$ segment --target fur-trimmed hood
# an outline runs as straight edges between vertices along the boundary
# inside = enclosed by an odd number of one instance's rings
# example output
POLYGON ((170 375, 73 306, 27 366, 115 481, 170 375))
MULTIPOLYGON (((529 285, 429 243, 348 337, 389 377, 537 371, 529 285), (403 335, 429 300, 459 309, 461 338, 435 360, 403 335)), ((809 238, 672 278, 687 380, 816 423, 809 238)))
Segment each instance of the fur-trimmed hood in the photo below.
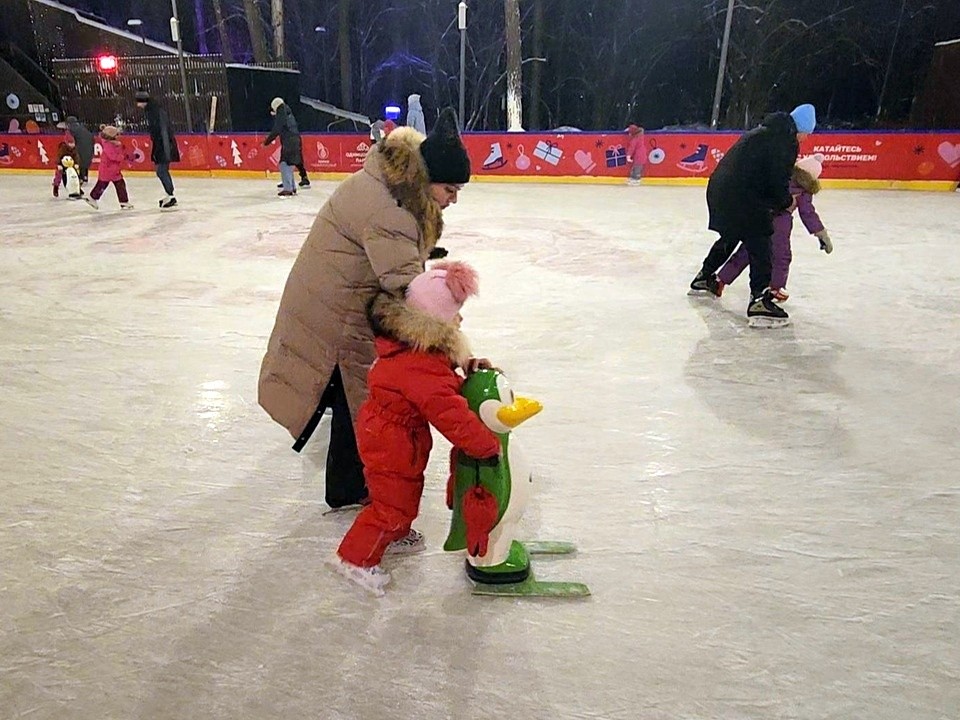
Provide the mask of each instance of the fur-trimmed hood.
POLYGON ((802 168, 794 166, 792 176, 792 180, 797 186, 813 195, 819 193, 821 189, 820 181, 808 172, 802 168))
POLYGON ((379 292, 368 305, 367 314, 375 336, 395 341, 416 351, 431 353, 441 353, 447 357, 453 366, 464 367, 471 356, 469 345, 465 336, 454 326, 407 305, 401 298, 386 292, 379 292))
POLYGON ((394 130, 382 140, 368 153, 364 166, 365 170, 383 182, 400 207, 404 208, 414 216, 428 247, 435 246, 443 231, 442 209, 429 193, 430 182, 426 165, 418 149, 426 136, 411 127, 401 127, 394 130))

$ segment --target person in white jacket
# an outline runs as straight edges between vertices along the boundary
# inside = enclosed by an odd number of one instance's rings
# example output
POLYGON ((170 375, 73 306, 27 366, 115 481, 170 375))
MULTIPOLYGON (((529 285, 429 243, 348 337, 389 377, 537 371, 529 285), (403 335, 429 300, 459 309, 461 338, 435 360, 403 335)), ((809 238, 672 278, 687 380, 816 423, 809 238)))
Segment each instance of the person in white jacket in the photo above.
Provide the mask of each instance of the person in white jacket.
POLYGON ((425 120, 419 94, 411 94, 408 98, 408 108, 406 125, 414 128, 422 134, 426 135, 426 131, 425 120))

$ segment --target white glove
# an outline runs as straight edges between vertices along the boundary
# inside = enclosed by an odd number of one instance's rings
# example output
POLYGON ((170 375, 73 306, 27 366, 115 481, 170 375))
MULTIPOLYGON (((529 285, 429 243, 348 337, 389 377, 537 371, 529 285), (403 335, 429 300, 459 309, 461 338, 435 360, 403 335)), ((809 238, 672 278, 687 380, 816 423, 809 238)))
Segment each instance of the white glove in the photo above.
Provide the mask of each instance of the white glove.
POLYGON ((833 244, 827 230, 824 229, 814 235, 818 238, 821 250, 828 254, 832 253, 833 249, 833 244))

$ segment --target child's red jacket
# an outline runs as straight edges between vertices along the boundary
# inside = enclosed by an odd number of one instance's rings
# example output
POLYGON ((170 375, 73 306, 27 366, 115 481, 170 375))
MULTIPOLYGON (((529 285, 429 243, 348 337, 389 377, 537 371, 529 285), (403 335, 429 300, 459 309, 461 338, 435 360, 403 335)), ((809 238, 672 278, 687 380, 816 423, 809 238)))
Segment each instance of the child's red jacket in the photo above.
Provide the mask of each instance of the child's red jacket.
POLYGON ((433 425, 455 446, 470 456, 481 459, 496 456, 500 450, 499 439, 468 406, 460 391, 463 379, 455 370, 470 358, 466 340, 457 328, 407 306, 403 301, 383 292, 373 302, 369 313, 375 330, 377 358, 368 375, 369 396, 359 411, 356 423, 357 442, 368 484, 373 480, 404 479, 422 482, 432 445, 429 425, 433 425))

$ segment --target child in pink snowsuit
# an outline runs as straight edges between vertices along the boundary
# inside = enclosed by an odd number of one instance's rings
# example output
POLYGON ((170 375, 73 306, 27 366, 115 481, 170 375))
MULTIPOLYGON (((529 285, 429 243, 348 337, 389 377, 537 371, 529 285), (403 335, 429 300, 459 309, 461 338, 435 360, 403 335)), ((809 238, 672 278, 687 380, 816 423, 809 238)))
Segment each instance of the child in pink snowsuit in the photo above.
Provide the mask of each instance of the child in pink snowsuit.
POLYGON ((86 201, 91 206, 98 210, 99 206, 98 201, 111 182, 114 183, 121 209, 132 209, 128 196, 124 179, 122 175, 122 164, 131 159, 127 157, 119 137, 120 132, 118 128, 108 125, 101 126, 102 149, 99 166, 97 182, 86 201))
POLYGON ((642 177, 644 169, 646 151, 644 143, 644 129, 632 123, 627 129, 630 136, 627 149, 627 161, 632 164, 629 177, 628 184, 633 185, 638 185, 642 177))
MULTIPOLYGON (((819 240, 820 248, 828 254, 833 250, 832 242, 813 204, 813 196, 821 189, 819 178, 822 172, 821 156, 808 156, 796 162, 789 189, 796 202, 796 208, 806 229, 819 240)), ((792 209, 778 213, 773 220, 774 231, 771 242, 771 274, 770 287, 775 301, 784 302, 789 296, 786 287, 792 256, 790 240, 793 226, 793 214, 792 209)), ((749 264, 747 249, 741 244, 737 251, 731 256, 717 274, 719 282, 718 297, 725 286, 731 284, 749 264)))

